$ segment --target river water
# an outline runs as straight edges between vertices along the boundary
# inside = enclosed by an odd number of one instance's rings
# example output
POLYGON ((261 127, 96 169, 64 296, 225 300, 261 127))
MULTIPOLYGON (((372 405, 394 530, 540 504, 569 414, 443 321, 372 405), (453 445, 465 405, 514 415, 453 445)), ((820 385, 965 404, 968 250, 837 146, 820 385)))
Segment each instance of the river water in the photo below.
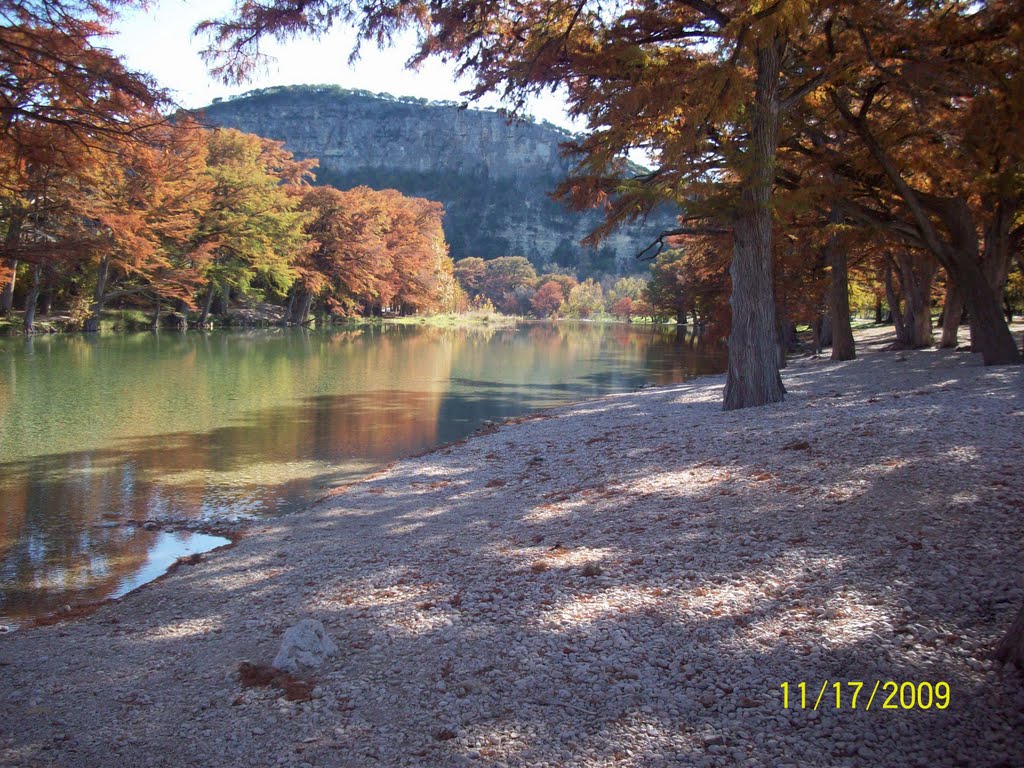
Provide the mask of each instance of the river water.
POLYGON ((452 329, 396 325, 316 332, 293 329, 171 334, 71 335, 0 339, 0 624, 11 626, 68 605, 118 596, 161 573, 178 556, 215 547, 225 540, 188 530, 197 524, 283 514, 303 508, 333 486, 366 474, 387 462, 472 433, 483 422, 649 384, 668 384, 724 369, 723 352, 704 349, 669 329, 621 324, 558 323, 452 329))

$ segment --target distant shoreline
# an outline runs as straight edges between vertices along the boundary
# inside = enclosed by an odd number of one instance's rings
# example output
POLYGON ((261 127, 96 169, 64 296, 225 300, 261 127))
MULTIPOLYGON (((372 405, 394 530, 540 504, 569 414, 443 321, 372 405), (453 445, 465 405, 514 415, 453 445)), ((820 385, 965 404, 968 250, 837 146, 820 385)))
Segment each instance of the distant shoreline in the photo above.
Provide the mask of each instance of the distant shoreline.
MULTIPOLYGON (((675 322, 656 323, 648 318, 638 318, 628 321, 612 317, 584 318, 538 318, 495 313, 445 313, 433 315, 413 315, 401 317, 362 317, 337 320, 321 325, 312 325, 312 329, 319 330, 354 328, 386 324, 437 327, 508 327, 520 324, 539 324, 569 322, 645 325, 661 327, 677 327, 675 322)), ((24 334, 21 329, 20 312, 14 312, 6 322, 0 317, 0 338, 77 334, 90 335, 80 329, 63 327, 71 320, 66 315, 51 319, 46 316, 38 317, 35 323, 36 331, 32 334, 24 334)), ((152 322, 142 312, 135 310, 112 310, 104 315, 100 331, 91 333, 130 333, 153 332, 152 322)), ((285 325, 267 319, 260 321, 231 321, 208 328, 199 328, 189 325, 185 327, 161 326, 159 332, 173 333, 186 331, 197 332, 264 329, 298 328, 307 326, 285 325)))

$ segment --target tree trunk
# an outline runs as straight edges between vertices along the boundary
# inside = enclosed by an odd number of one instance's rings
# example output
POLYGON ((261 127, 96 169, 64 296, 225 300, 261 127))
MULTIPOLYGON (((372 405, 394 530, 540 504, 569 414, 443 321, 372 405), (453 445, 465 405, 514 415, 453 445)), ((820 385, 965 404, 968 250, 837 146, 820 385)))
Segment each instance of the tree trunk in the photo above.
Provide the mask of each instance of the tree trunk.
POLYGON ((6 313, 10 312, 13 307, 14 289, 15 289, 17 268, 19 263, 17 259, 9 259, 8 266, 11 270, 11 275, 10 279, 5 285, 2 294, 0 294, 0 312, 6 313))
POLYGON ((23 323, 23 329, 26 334, 32 334, 35 332, 34 325, 34 320, 36 313, 36 308, 41 288, 42 265, 36 264, 32 270, 32 284, 26 296, 23 323))
POLYGON ((97 332, 100 327, 100 317, 104 306, 106 293, 106 286, 109 276, 109 262, 108 258, 104 256, 100 261, 97 273, 97 281, 94 293, 93 302, 90 308, 90 314, 83 323, 83 332, 97 332))
POLYGON ((297 289, 291 291, 289 301, 280 324, 286 326, 292 324, 292 320, 296 299, 297 289))
MULTIPOLYGON (((24 218, 24 214, 16 210, 9 215, 7 230, 4 240, 2 253, 9 253, 16 248, 20 239, 24 218)), ((0 312, 7 314, 13 307, 13 302, 17 268, 19 263, 17 258, 9 258, 7 262, 11 275, 10 280, 6 283, 0 296, 0 312)))
POLYGON ((931 320, 931 291, 936 269, 936 263, 929 258, 913 257, 909 254, 903 252, 896 261, 904 299, 903 322, 904 337, 900 340, 902 346, 915 349, 931 347, 934 343, 931 320))
POLYGON ((897 341, 900 346, 904 346, 907 336, 907 332, 904 323, 904 316, 901 304, 901 297, 896 293, 893 281, 893 274, 892 267, 887 258, 884 280, 888 305, 890 320, 894 325, 897 341))
POLYGON ((730 265, 732 326, 728 346, 728 370, 724 401, 725 411, 783 401, 786 392, 779 373, 778 342, 772 274, 772 197, 780 118, 780 65, 785 44, 779 39, 757 48, 757 74, 751 116, 751 134, 747 156, 748 169, 744 174, 739 211, 734 222, 733 257, 730 265))
POLYGON ((814 354, 819 355, 823 352, 824 348, 831 346, 834 340, 831 327, 830 314, 821 314, 816 317, 812 324, 814 350, 814 354))
POLYGON ((301 290, 294 306, 294 313, 289 321, 292 325, 303 325, 306 323, 313 297, 309 291, 301 290))
POLYGON ((946 290, 942 315, 942 333, 939 347, 944 348, 956 348, 958 344, 958 330, 961 322, 964 306, 962 295, 952 280, 947 277, 946 290))
POLYGON ((820 334, 821 335, 820 340, 823 348, 832 346, 834 339, 832 324, 830 314, 822 314, 820 318, 821 329, 820 334))
POLYGON ((993 211, 989 226, 985 228, 982 255, 982 269, 997 298, 1001 300, 1004 295, 1009 275, 1013 246, 1011 231, 1013 226, 1017 204, 1013 199, 1000 199, 994 204, 988 202, 993 211))
POLYGON ((933 243, 930 248, 943 262, 949 277, 959 289, 968 310, 973 352, 980 352, 984 365, 1020 364, 1021 356, 1001 310, 1001 296, 997 297, 986 275, 980 258, 977 227, 965 201, 953 198, 945 201, 939 210, 950 236, 949 247, 943 248, 934 235, 934 230, 928 234, 933 243))
POLYGON ((950 265, 955 273, 953 277, 963 294, 969 316, 973 352, 979 352, 985 365, 1017 364, 1021 362, 1021 353, 1018 349, 991 287, 976 259, 957 250, 950 265))
POLYGON ((154 315, 151 326, 153 331, 159 331, 161 324, 161 315, 162 303, 160 297, 157 295, 155 306, 154 315))
MULTIPOLYGON (((828 314, 832 349, 831 360, 836 361, 852 360, 856 358, 855 343, 852 330, 849 302, 848 266, 846 250, 836 234, 831 234, 825 248, 826 261, 830 268, 831 276, 828 303, 828 314)), ((837 209, 829 214, 829 223, 838 225, 842 220, 842 216, 837 209)), ((881 309, 879 300, 876 306, 877 315, 881 309)), ((820 342, 825 346, 829 345, 824 338, 820 342)))
POLYGON ((823 349, 823 334, 824 316, 820 315, 813 320, 812 324, 813 340, 812 338, 813 354, 816 355, 820 355, 823 349))
POLYGON ((50 287, 43 293, 41 306, 39 312, 42 315, 48 316, 50 314, 52 305, 54 291, 52 287, 50 287))
POLYGON ((210 280, 207 290, 202 309, 197 324, 198 328, 206 328, 208 323, 214 296, 214 282, 210 280))
POLYGON ((883 308, 882 301, 880 297, 876 297, 875 310, 875 323, 880 325, 883 321, 883 308))
POLYGON ((1018 613, 1008 632, 1004 637, 995 651, 994 658, 1002 664, 1011 663, 1019 669, 1024 672, 1024 607, 1018 613))

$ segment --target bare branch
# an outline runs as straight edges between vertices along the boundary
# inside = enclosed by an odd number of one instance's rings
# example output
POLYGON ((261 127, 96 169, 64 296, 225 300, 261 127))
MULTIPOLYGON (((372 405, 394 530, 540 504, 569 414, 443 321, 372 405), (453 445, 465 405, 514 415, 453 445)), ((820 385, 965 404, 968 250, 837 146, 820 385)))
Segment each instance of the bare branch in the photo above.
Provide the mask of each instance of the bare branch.
POLYGON ((653 241, 634 257, 640 261, 650 261, 656 259, 665 248, 665 238, 680 236, 698 236, 731 235, 733 230, 724 228, 707 226, 708 227, 684 227, 664 231, 653 241), (645 255, 650 251, 657 246, 657 251, 652 255, 645 255))

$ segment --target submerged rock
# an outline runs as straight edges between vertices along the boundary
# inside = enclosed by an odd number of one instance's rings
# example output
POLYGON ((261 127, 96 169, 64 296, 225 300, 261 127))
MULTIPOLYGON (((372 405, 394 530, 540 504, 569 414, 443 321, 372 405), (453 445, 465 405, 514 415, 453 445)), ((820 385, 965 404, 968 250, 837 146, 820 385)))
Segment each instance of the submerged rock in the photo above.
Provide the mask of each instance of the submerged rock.
POLYGON ((297 673, 304 669, 318 668, 325 659, 334 656, 337 652, 337 646, 327 634, 324 627, 320 621, 306 618, 287 630, 283 636, 281 646, 271 666, 284 672, 297 673))

